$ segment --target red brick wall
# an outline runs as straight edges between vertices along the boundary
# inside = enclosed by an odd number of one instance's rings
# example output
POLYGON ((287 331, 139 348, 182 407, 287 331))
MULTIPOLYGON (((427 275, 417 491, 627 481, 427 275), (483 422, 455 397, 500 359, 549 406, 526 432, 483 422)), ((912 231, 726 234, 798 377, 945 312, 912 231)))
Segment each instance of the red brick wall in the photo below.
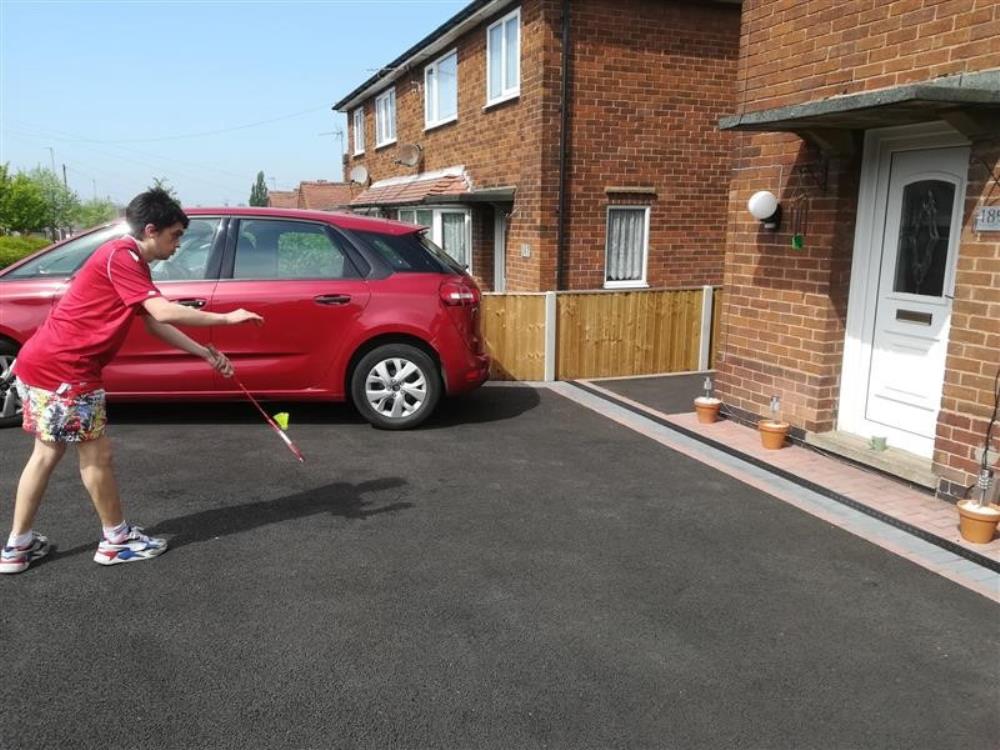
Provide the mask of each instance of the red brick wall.
MULTIPOLYGON (((722 397, 737 407, 764 414, 772 393, 782 394, 786 419, 812 432, 833 429, 836 419, 861 155, 831 161, 828 188, 824 193, 801 167, 820 164, 816 154, 796 136, 780 134, 739 135, 730 194, 718 384, 722 397), (783 227, 776 235, 760 229, 746 211, 746 200, 757 189, 768 189, 777 194, 786 212, 783 227), (800 192, 811 199, 805 250, 791 250, 789 209, 800 192)), ((737 113, 818 100, 831 96, 927 80, 938 76, 1000 68, 1000 5, 994 0, 898 0, 894 2, 755 0, 744 2, 737 113)), ((968 484, 975 445, 981 445, 1000 342, 997 327, 1000 245, 989 234, 978 237, 969 229, 974 205, 987 192, 985 170, 974 157, 969 174, 968 204, 960 249, 956 299, 934 465, 950 481, 968 484)), ((997 168, 996 143, 974 145, 973 154, 997 168)))
MULTIPOLYGON (((995 233, 977 233, 973 231, 975 213, 988 198, 994 206, 1000 199, 1000 186, 991 177, 990 172, 1000 178, 1000 140, 973 145, 969 172, 965 212, 956 279, 956 287, 943 396, 936 437, 935 468, 946 481, 963 488, 973 481, 978 470, 975 451, 983 446, 985 433, 994 402, 994 379, 1000 364, 1000 237, 995 233)), ((1000 425, 994 429, 993 450, 1000 450, 1000 425)))
MULTIPOLYGON (((607 186, 644 185, 657 187, 652 211, 648 280, 652 286, 694 285, 721 282, 726 192, 731 137, 717 132, 717 119, 732 110, 740 11, 733 5, 639 0, 618 5, 608 0, 573 0, 572 11, 572 88, 566 281, 569 288, 603 287, 606 220, 607 186)), ((459 39, 459 121, 423 132, 423 65, 396 83, 398 143, 420 143, 424 150, 423 172, 463 163, 479 187, 517 185, 516 203, 508 234, 507 285, 509 291, 555 289, 558 230, 559 138, 561 123, 561 0, 527 0, 522 3, 521 97, 485 110, 486 27, 494 18, 459 39), (530 258, 521 257, 524 244, 531 247, 530 258)), ((347 168, 364 163, 375 180, 419 171, 392 164, 398 146, 375 150, 374 96, 366 102, 366 154, 350 158, 347 168)), ((488 287, 492 280, 492 228, 481 232, 474 248, 477 274, 488 287)))
POLYGON ((993 68, 1000 64, 1000 16, 997 0, 760 0, 746 0, 743 4, 743 38, 740 88, 747 112, 930 79, 941 76, 993 68))
POLYGON ((604 285, 607 206, 618 204, 651 206, 647 281, 652 287, 721 284, 725 237, 725 220, 733 136, 717 129, 718 118, 734 112, 740 16, 739 6, 711 3, 665 2, 654 0, 624 3, 614 0, 579 0, 572 4, 572 105, 569 222, 570 267, 566 276, 569 288, 600 288, 604 285), (656 188, 656 195, 606 194, 606 187, 639 186, 656 188))
MULTIPOLYGON (((541 63, 544 45, 551 45, 550 21, 545 15, 545 1, 527 0, 521 4, 521 77, 519 98, 486 109, 486 28, 494 17, 462 37, 450 49, 458 48, 458 121, 424 132, 423 63, 395 82, 397 115, 397 144, 375 149, 374 96, 365 102, 366 146, 364 156, 353 157, 353 114, 348 112, 350 154, 347 170, 361 163, 367 167, 373 181, 464 164, 478 188, 517 185, 516 210, 509 229, 508 246, 519 251, 508 253, 507 280, 509 290, 535 290, 543 283, 540 268, 542 227, 546 225, 541 216, 542 108, 544 72, 541 63), (423 149, 423 164, 415 169, 393 164, 400 144, 420 144, 423 149), (522 258, 519 249, 523 242, 532 246, 531 258, 522 258)), ((482 282, 492 279, 492 227, 488 232, 481 229, 474 231, 474 265, 482 282), (488 266, 488 280, 477 271, 488 266)), ((517 6, 510 6, 495 17, 501 17, 517 6)), ((484 219, 474 216, 474 226, 484 219)))

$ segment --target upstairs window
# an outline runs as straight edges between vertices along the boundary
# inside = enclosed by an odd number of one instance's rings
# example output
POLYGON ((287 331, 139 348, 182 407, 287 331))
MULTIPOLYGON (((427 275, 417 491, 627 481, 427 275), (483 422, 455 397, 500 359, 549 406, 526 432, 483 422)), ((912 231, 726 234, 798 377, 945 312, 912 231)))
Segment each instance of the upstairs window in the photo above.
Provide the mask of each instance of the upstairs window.
POLYGON ((376 147, 387 145, 396 142, 396 106, 395 89, 391 89, 375 99, 376 126, 376 147))
POLYGON ((425 128, 431 128, 457 119, 457 50, 453 50, 425 68, 425 128))
POLYGON ((363 108, 357 108, 353 114, 353 127, 354 155, 359 155, 364 153, 365 146, 364 133, 364 112, 363 108))
POLYGON ((487 27, 487 65, 488 69, 487 86, 487 105, 513 98, 519 95, 520 76, 520 8, 487 27))

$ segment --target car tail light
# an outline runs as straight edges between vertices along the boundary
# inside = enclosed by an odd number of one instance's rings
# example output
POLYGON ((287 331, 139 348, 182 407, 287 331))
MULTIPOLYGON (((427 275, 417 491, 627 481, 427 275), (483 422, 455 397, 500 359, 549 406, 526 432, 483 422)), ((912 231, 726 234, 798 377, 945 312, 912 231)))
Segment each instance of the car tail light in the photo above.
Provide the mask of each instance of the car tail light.
POLYGON ((480 301, 480 293, 478 287, 459 281, 447 281, 442 283, 440 290, 440 296, 443 303, 448 306, 455 306, 470 307, 478 305, 480 301))

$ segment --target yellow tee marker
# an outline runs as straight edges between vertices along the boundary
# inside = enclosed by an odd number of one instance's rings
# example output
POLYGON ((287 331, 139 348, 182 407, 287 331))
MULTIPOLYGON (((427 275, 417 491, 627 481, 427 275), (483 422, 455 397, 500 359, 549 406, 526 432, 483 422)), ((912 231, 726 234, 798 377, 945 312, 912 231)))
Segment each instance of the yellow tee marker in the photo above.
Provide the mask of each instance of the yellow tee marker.
POLYGON ((289 422, 289 414, 285 412, 281 412, 274 415, 274 421, 280 426, 283 431, 287 431, 289 422))

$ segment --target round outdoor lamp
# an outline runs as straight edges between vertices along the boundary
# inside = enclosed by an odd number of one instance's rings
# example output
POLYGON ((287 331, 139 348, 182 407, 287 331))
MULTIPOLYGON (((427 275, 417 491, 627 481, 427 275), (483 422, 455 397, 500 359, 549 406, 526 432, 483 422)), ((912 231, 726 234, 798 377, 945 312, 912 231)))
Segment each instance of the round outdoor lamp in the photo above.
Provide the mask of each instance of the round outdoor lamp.
POLYGON ((781 211, 776 195, 768 191, 758 191, 751 196, 747 205, 749 211, 754 218, 762 222, 763 228, 773 231, 777 230, 780 223, 781 211))

